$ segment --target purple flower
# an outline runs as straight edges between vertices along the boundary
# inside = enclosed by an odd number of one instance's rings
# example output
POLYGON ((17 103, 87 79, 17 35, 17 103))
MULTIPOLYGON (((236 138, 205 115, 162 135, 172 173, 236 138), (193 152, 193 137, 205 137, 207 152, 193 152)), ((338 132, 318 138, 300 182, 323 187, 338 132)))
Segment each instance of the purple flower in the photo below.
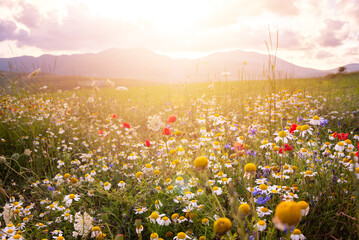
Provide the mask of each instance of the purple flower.
POLYGON ((265 202, 267 202, 271 199, 271 195, 266 196, 263 200, 263 197, 261 196, 257 198, 256 203, 260 205, 263 205, 267 203, 265 202))
POLYGON ((328 124, 328 120, 326 119, 322 120, 321 119, 320 124, 323 128, 324 126, 325 128, 326 124, 328 124))
POLYGON ((248 133, 252 136, 254 136, 255 135, 257 131, 256 128, 249 127, 251 128, 248 129, 248 133))
POLYGON ((256 157, 257 152, 255 151, 248 150, 247 153, 249 155, 254 157, 255 155, 256 157))

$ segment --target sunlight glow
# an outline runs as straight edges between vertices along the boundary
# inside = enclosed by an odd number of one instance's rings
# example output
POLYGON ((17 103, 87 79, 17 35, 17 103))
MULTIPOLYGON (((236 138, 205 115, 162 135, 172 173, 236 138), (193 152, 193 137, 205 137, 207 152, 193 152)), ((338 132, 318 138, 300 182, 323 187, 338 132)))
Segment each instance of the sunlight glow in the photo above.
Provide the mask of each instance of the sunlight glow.
POLYGON ((120 18, 129 22, 135 25, 141 24, 152 25, 160 31, 169 31, 174 30, 177 32, 183 32, 191 28, 204 16, 206 8, 205 1, 191 1, 187 0, 183 1, 168 1, 164 0, 150 1, 123 1, 109 0, 102 2, 94 0, 87 0, 83 3, 87 4, 90 9, 94 14, 111 18, 120 18))

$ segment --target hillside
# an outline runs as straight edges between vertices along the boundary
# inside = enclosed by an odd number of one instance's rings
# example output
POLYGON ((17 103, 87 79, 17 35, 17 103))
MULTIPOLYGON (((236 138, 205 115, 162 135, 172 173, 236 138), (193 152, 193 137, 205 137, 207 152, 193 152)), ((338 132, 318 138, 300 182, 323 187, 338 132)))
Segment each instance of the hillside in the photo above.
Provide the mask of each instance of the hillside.
MULTIPOLYGON (((162 82, 178 82, 183 81, 189 77, 190 81, 227 80, 250 79, 262 79, 265 74, 263 74, 263 69, 267 69, 268 56, 254 52, 247 52, 238 50, 234 51, 216 53, 197 59, 173 59, 144 48, 135 48, 131 49, 110 49, 97 53, 93 53, 55 56, 53 55, 43 55, 39 57, 25 56, 10 58, 0 58, 0 70, 18 72, 30 72, 37 68, 41 68, 43 72, 52 73, 58 75, 75 75, 108 78, 142 79, 142 80, 162 82)), ((279 77, 284 78, 288 77, 293 78, 319 77, 338 71, 335 69, 324 71, 301 67, 279 58, 277 58, 276 70, 279 77)), ((347 64, 347 72, 359 70, 359 64, 347 64)))

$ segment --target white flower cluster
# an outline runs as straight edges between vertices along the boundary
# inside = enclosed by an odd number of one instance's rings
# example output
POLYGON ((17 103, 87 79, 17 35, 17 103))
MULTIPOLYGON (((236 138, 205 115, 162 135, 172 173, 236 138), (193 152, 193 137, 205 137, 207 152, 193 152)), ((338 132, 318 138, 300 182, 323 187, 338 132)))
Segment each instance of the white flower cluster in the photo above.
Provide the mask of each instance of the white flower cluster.
POLYGON ((76 236, 78 236, 79 235, 84 237, 82 238, 86 238, 89 234, 90 233, 93 226, 92 224, 93 220, 93 217, 92 217, 87 213, 85 211, 83 216, 80 212, 77 212, 75 215, 75 222, 74 226, 75 232, 72 234, 76 236))

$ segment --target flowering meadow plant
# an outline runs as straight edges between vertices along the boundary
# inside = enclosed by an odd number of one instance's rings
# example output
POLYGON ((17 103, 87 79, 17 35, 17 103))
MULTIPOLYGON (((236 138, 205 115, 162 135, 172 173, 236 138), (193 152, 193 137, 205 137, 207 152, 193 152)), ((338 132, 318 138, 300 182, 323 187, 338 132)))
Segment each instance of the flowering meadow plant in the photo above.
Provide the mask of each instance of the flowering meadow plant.
MULTIPOLYGON (((133 95, 138 92, 130 88, 121 95, 121 99, 111 98, 111 90, 96 92, 86 90, 74 92, 1 96, 0 189, 0 239, 7 239, 196 239, 327 239, 334 238, 356 239, 358 235, 358 182, 359 174, 358 151, 358 135, 353 124, 358 121, 358 105, 346 105, 331 98, 307 91, 281 89, 271 95, 250 91, 228 95, 227 87, 219 89, 215 88, 204 88, 203 93, 180 98, 180 90, 170 87, 160 98, 157 91, 152 95, 133 95)), ((345 93, 350 102, 358 102, 358 95, 345 93)))

